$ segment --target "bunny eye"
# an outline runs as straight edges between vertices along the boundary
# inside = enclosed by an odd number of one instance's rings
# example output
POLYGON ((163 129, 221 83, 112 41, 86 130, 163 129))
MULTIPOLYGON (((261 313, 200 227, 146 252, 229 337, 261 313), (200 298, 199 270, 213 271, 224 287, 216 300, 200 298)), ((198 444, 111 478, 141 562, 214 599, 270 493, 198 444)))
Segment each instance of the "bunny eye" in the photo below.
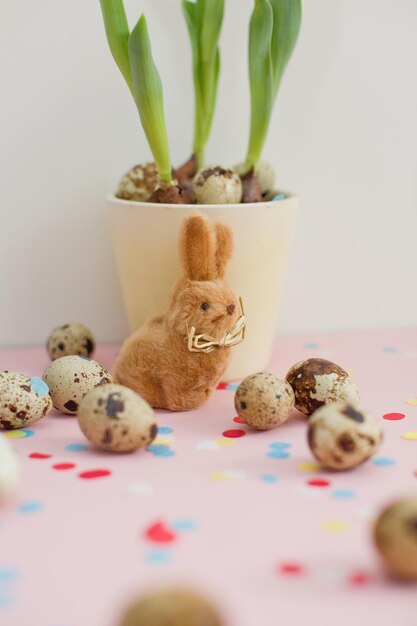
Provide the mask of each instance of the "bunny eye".
POLYGON ((208 302, 204 302, 201 304, 201 308, 204 310, 208 310, 210 308, 210 304, 208 302))

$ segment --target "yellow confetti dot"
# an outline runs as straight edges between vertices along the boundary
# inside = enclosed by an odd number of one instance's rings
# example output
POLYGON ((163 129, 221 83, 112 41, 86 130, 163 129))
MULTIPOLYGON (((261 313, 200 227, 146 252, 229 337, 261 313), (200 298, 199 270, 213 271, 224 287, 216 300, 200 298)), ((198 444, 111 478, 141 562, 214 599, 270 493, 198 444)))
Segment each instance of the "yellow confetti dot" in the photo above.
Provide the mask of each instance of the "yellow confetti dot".
POLYGON ((211 481, 212 480, 220 482, 228 480, 228 477, 224 472, 220 471, 215 471, 210 474, 211 481))
POLYGON ((406 440, 416 440, 417 442, 417 431, 411 431, 403 433, 402 438, 406 440))
POLYGON ((322 470, 322 466, 320 464, 313 462, 301 462, 297 467, 298 470, 303 472, 312 473, 316 473, 322 470))
POLYGON ((166 438, 161 437, 160 439, 159 437, 152 441, 152 445, 165 445, 169 446, 173 444, 173 442, 172 438, 164 437, 166 438))
POLYGON ((19 430, 11 430, 13 431, 8 431, 4 433, 7 438, 13 439, 24 438, 27 436, 26 432, 19 430))
POLYGON ((347 523, 343 521, 337 520, 329 520, 324 522, 323 522, 321 526, 324 531, 328 533, 339 533, 344 532, 347 528, 347 523))
POLYGON ((406 402, 407 404, 417 406, 417 399, 415 396, 414 398, 410 398, 406 400, 406 402))
POLYGON ((222 437, 223 438, 220 438, 216 439, 216 443, 221 447, 227 447, 232 446, 236 444, 236 441, 234 440, 235 439, 222 437))

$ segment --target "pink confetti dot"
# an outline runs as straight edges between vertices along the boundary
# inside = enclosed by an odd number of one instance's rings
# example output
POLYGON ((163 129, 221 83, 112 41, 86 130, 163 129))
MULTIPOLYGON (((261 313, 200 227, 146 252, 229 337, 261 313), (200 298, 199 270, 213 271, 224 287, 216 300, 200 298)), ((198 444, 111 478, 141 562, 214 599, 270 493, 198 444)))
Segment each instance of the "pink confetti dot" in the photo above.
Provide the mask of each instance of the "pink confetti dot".
POLYGON ((357 571, 352 574, 348 579, 349 583, 355 586, 364 586, 370 583, 372 579, 372 577, 368 572, 362 571, 357 571))
POLYGON ((237 416, 233 418, 233 421, 236 423, 242 424, 246 423, 239 417, 237 416))
POLYGON ((244 430, 238 429, 230 429, 232 430, 227 430, 223 432, 223 436, 225 437, 232 438, 238 438, 246 435, 246 433, 244 430))
POLYGON ((383 415, 383 419, 391 421, 395 421, 404 419, 406 417, 405 414, 393 412, 394 413, 388 413, 383 415))
POLYGON ((111 474, 111 471, 106 469, 99 469, 95 470, 91 470, 79 473, 79 477, 83 479, 93 479, 107 476, 111 474))
POLYGON ((60 464, 55 464, 51 467, 56 470, 67 470, 72 469, 76 466, 75 465, 74 463, 58 463, 60 464))
POLYGON ((326 487, 330 486, 330 481, 322 479, 311 479, 307 481, 307 483, 309 486, 318 487, 326 487))
POLYGON ((279 565, 279 571, 284 574, 289 574, 293 575, 295 574, 299 575, 304 573, 304 568, 300 563, 294 562, 284 562, 279 565))
POLYGON ((51 458, 52 455, 51 454, 47 454, 34 452, 29 455, 29 458, 36 459, 46 459, 51 458))

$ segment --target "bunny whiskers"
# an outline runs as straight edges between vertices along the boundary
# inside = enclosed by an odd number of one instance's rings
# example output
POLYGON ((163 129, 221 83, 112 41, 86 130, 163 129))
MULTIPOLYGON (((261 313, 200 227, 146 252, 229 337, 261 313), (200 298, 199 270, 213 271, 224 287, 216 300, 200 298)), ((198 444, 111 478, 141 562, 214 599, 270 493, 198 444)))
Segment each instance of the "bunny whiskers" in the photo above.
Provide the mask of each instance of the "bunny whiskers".
POLYGON ((196 335, 196 330, 193 325, 189 330, 187 324, 188 350, 191 352, 202 352, 209 353, 217 347, 232 346, 239 344, 243 341, 245 334, 246 319, 244 314, 242 300, 239 298, 240 304, 241 314, 231 331, 225 334, 222 338, 218 340, 206 334, 200 334, 196 335))

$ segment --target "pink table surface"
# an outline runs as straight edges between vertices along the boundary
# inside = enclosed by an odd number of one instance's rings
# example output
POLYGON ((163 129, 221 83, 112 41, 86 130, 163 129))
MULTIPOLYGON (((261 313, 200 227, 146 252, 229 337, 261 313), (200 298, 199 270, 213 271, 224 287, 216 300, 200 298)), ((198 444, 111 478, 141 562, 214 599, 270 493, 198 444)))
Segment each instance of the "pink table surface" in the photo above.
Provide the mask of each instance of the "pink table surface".
MULTIPOLYGON (((223 610, 229 626, 328 625, 376 624, 380 626, 417 625, 417 585, 396 583, 385 577, 371 540, 372 520, 381 506, 398 496, 417 493, 417 439, 404 439, 404 433, 417 433, 417 330, 396 330, 278 337, 269 370, 282 376, 294 362, 312 355, 328 358, 352 371, 361 391, 363 403, 379 417, 384 431, 384 443, 373 460, 351 472, 333 473, 316 468, 306 443, 306 425, 297 412, 284 426, 269 432, 255 433, 234 422, 233 386, 218 389, 203 409, 183 414, 157 411, 161 430, 153 450, 118 456, 99 452, 90 447, 80 431, 76 419, 54 412, 12 440, 23 465, 23 480, 15 496, 0 508, 0 625, 5 626, 115 626, 128 600, 149 588, 176 584, 201 590, 223 610), (78 476, 85 470, 109 469, 109 475, 87 480, 78 476), (225 430, 244 429, 245 436, 232 439, 221 436, 225 430), (402 419, 388 420, 384 415, 397 412, 402 419), (316 479, 324 481, 323 487, 308 484, 316 479), (29 458, 34 452, 50 456, 29 458), (68 469, 55 469, 64 463, 68 469)), ((0 369, 12 369, 39 376, 49 362, 43 348, 0 351, 0 369)), ((116 346, 100 346, 94 358, 111 368, 117 350, 116 346)))

